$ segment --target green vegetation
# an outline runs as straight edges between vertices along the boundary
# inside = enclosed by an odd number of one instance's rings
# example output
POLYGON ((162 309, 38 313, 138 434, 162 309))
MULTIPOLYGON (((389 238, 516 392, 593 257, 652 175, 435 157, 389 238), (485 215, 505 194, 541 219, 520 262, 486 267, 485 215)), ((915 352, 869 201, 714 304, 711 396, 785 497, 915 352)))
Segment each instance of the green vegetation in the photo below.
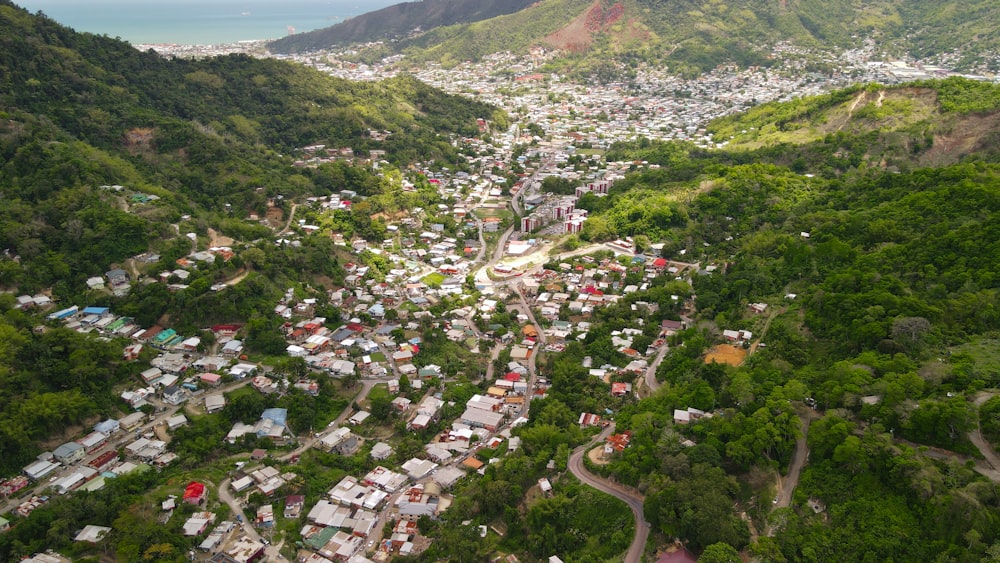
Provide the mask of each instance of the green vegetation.
MULTIPOLYGON (((657 393, 616 412, 618 428, 632 430, 632 444, 599 470, 646 491, 646 516, 666 537, 681 536, 698 550, 721 542, 771 561, 875 558, 980 560, 1000 541, 994 526, 1000 516, 988 477, 974 471, 980 453, 968 438, 980 425, 987 440, 998 440, 998 401, 989 390, 999 385, 993 341, 998 328, 995 237, 1000 171, 985 130, 973 143, 935 157, 952 165, 924 168, 924 149, 897 153, 883 142, 886 131, 871 131, 882 118, 875 107, 857 118, 856 130, 788 144, 710 152, 675 144, 638 143, 613 147, 608 158, 643 159, 662 166, 616 183, 607 199, 587 203, 609 236, 644 233, 665 241, 664 256, 724 266, 717 272, 693 277, 693 293, 702 324, 677 334, 656 375, 663 385, 657 393), (724 329, 748 329, 767 343, 739 367, 703 363, 703 354, 724 329), (789 508, 772 511, 773 471, 787 472, 804 424, 809 420, 809 459, 789 508), (685 426, 672 423, 671 412, 691 407, 715 413, 685 426), (747 522, 759 532, 771 528, 775 537, 751 543, 747 522), (758 316, 747 309, 754 302, 770 303, 768 315, 758 316), (913 444, 943 448, 945 455, 931 455, 913 444), (621 217, 650 222, 635 230, 621 217), (807 398, 826 414, 816 414, 803 404, 807 398), (806 504, 817 500, 821 515, 806 504)), ((896 108, 915 108, 932 94, 939 106, 894 131, 907 142, 917 142, 929 131, 942 135, 956 117, 991 118, 997 88, 957 79, 883 91, 896 108)), ((766 108, 712 124, 716 131, 774 127, 793 137, 861 94, 877 96, 881 89, 853 90, 766 108)), ((611 308, 603 318, 611 327, 622 312, 611 308)), ((639 292, 628 299, 650 300, 650 295, 639 292)))
POLYGON ((744 66, 770 66, 766 47, 782 41, 809 48, 832 49, 857 46, 863 38, 877 36, 881 45, 890 51, 922 58, 964 49, 959 66, 979 63, 1000 45, 997 38, 998 7, 988 0, 968 2, 904 3, 881 0, 860 5, 845 1, 801 0, 793 2, 724 1, 608 0, 551 0, 544 2, 499 6, 500 2, 489 2, 466 18, 467 5, 454 6, 455 19, 443 20, 437 10, 439 3, 429 2, 425 15, 389 8, 319 31, 278 41, 277 49, 323 49, 337 43, 375 41, 371 21, 380 19, 396 34, 418 27, 428 31, 380 46, 368 56, 373 61, 394 52, 404 52, 413 63, 433 60, 449 65, 503 51, 525 52, 538 44, 567 50, 548 66, 552 71, 613 80, 628 74, 642 62, 664 65, 677 74, 694 75, 731 62, 744 66), (484 20, 491 8, 504 14, 484 20), (395 23, 401 16, 407 19, 401 27, 395 23), (970 49, 969 38, 975 38, 975 47, 970 49))
POLYGON ((115 412, 116 386, 138 372, 135 364, 127 364, 121 360, 121 344, 97 340, 68 329, 57 328, 38 333, 29 319, 19 312, 4 308, 5 315, 0 318, 0 333, 3 344, 0 353, 0 392, 2 396, 0 416, 0 473, 7 475, 17 473, 41 451, 36 443, 45 440, 98 414, 115 412))
MULTIPOLYGON (((614 418, 617 431, 631 431, 631 445, 592 469, 642 493, 656 545, 679 538, 708 561, 732 561, 740 549, 763 561, 982 560, 1000 552, 1000 516, 995 473, 982 462, 977 433, 1000 442, 1000 365, 995 348, 1000 328, 1000 166, 993 124, 1000 106, 1000 87, 957 79, 892 88, 860 87, 785 104, 770 104, 711 125, 711 131, 734 142, 725 150, 639 141, 612 147, 608 159, 657 163, 616 183, 607 198, 583 197, 578 205, 593 214, 574 243, 632 236, 643 253, 662 242, 661 256, 695 264, 690 282, 665 274, 649 278, 635 257, 620 257, 621 270, 600 274, 609 287, 642 287, 593 312, 586 335, 534 360, 552 388, 531 402, 528 422, 513 430, 522 448, 505 454, 507 441, 473 454, 481 461, 504 458, 454 485, 454 502, 438 521, 420 519, 420 530, 435 540, 417 560, 488 560, 501 551, 539 560, 556 552, 574 561, 606 561, 621 555, 633 530, 628 507, 565 476, 570 452, 599 431, 577 424, 581 411, 614 418), (583 364, 623 366, 635 355, 614 340, 626 329, 640 355, 661 338, 661 322, 685 318, 656 371, 658 391, 618 397, 583 364), (740 366, 704 362, 724 330, 746 330, 756 336, 740 366), (776 508, 776 477, 792 471, 804 440, 810 451, 789 507, 776 508), (695 409, 688 425, 674 422, 674 409, 695 409), (555 483, 551 498, 537 492, 543 475, 555 483), (968 142, 945 143, 958 130, 968 142)), ((380 84, 348 84, 275 61, 230 57, 200 61, 167 61, 110 39, 78 34, 0 2, 0 62, 11 87, 1 92, 0 177, 5 204, 0 211, 0 285, 17 293, 0 295, 0 469, 13 474, 40 452, 101 417, 120 414, 116 396, 144 363, 124 363, 119 342, 88 337, 17 310, 12 295, 50 291, 59 301, 105 304, 145 325, 160 323, 192 336, 213 323, 244 322, 247 353, 290 382, 314 377, 301 359, 283 358, 282 322, 268 312, 285 292, 315 298, 316 313, 337 327, 342 315, 325 290, 343 283, 345 261, 362 261, 378 280, 391 266, 374 251, 354 255, 334 246, 330 234, 384 240, 387 217, 415 206, 432 209, 442 200, 425 178, 403 191, 405 165, 417 160, 451 164, 456 157, 447 135, 475 134, 475 117, 506 118, 485 106, 441 95, 407 76, 380 84), (210 228, 237 239, 235 256, 200 266, 183 284, 137 283, 128 297, 84 288, 86 279, 119 265, 157 276, 209 239, 210 228), (380 176, 339 162, 301 169, 283 154, 310 142, 389 152, 392 162, 380 176), (365 196, 348 210, 324 211, 295 196, 324 195, 344 188, 365 196), (267 211, 296 234, 299 244, 273 244, 274 228, 242 219, 267 211), (319 226, 319 234, 304 234, 292 218, 319 226), (364 136, 369 128, 391 132, 386 142, 364 136), (159 260, 138 267, 135 254, 159 254, 159 260)), ((339 382, 320 376, 316 396, 294 389, 268 397, 248 388, 232 391, 221 414, 192 414, 170 443, 180 461, 161 470, 111 481, 104 491, 59 497, 0 536, 0 561, 51 547, 81 559, 182 561, 194 539, 180 537, 178 516, 161 526, 150 509, 194 477, 220 485, 235 462, 260 443, 255 435, 227 445, 222 438, 235 422, 253 423, 267 407, 287 408, 289 429, 301 436, 323 427, 346 408, 355 379, 339 382), (86 523, 113 526, 113 535, 100 548, 70 544, 70 534, 86 523)), ((858 26, 892 32, 921 7, 849 11, 802 0, 794 21, 776 2, 755 12, 719 2, 666 9, 662 2, 627 2, 624 9, 650 8, 649 21, 696 22, 701 34, 690 40, 666 34, 691 70, 740 53, 740 30, 776 28, 838 41, 858 26)), ((419 454, 474 394, 484 392, 487 342, 449 340, 439 319, 475 301, 450 297, 435 303, 417 324, 390 334, 398 343, 418 337, 415 366, 439 365, 445 378, 426 384, 446 402, 441 419, 419 433, 405 433, 385 387, 375 387, 363 405, 374 414, 363 430, 391 441, 395 463, 419 454)), ((368 444, 351 457, 308 451, 293 470, 301 475, 278 493, 301 493, 313 504, 341 476, 360 474, 374 465, 368 444)), ((513 310, 502 304, 481 325, 499 334, 520 329, 513 310)), ((471 39, 450 28, 472 55, 504 36, 471 39)), ((450 236, 468 232, 453 218, 428 213, 450 236)), ((526 24, 513 46, 555 21, 554 16, 526 24)), ((292 544, 301 521, 279 524, 292 544)), ((550 179, 544 189, 563 194, 573 186, 550 179)), ((401 395, 418 399, 408 379, 400 377, 401 395)), ((596 45, 605 54, 630 44, 608 42, 596 45)), ((537 11, 578 5, 543 2, 537 11)), ((503 368, 511 354, 501 351, 493 367, 503 368)), ((598 268, 580 257, 570 267, 598 268)), ((558 318, 575 321, 566 305, 558 318)), ((252 493, 248 507, 267 501, 252 493)), ((914 34, 931 42, 932 29, 914 34)))
MULTIPOLYGON (((400 167, 425 158, 458 168, 460 161, 446 134, 476 135, 476 118, 497 119, 502 127, 507 117, 486 105, 446 95, 406 75, 380 83, 357 83, 334 79, 294 64, 236 56, 197 60, 168 60, 111 38, 75 33, 46 18, 32 16, 6 1, 0 3, 0 64, 8 85, 0 95, 4 110, 0 133, 0 181, 4 187, 5 204, 0 212, 0 244, 21 259, 0 261, 0 283, 32 293, 51 287, 56 298, 79 299, 84 280, 151 248, 164 258, 157 273, 191 251, 190 243, 168 226, 188 214, 193 231, 204 236, 210 227, 241 242, 252 243, 273 231, 243 219, 251 214, 264 215, 269 205, 286 197, 326 194, 343 188, 379 198, 346 215, 342 224, 347 235, 369 236, 378 233, 370 215, 407 201, 394 197, 393 187, 366 171, 339 164, 299 170, 285 154, 314 143, 350 147, 362 154, 374 149, 385 150, 388 161, 400 167), (368 130, 388 131, 384 142, 368 137, 368 130)), ((255 270, 272 270, 311 264, 315 273, 334 279, 342 277, 334 264, 316 262, 320 252, 330 255, 329 245, 314 241, 313 252, 258 247, 228 271, 221 265, 212 273, 219 279, 234 275, 243 262, 255 270)), ((189 300, 214 301, 203 294, 217 279, 204 275, 206 284, 190 283, 189 300)), ((218 311, 201 320, 222 319, 233 315, 218 311)))
POLYGON ((535 0, 504 0, 500 1, 466 0, 427 0, 416 3, 402 3, 359 15, 330 27, 310 32, 296 34, 270 43, 269 48, 274 53, 289 53, 321 50, 334 45, 344 45, 392 39, 408 35, 416 28, 428 30, 433 28, 488 19, 518 11, 532 4, 535 0))

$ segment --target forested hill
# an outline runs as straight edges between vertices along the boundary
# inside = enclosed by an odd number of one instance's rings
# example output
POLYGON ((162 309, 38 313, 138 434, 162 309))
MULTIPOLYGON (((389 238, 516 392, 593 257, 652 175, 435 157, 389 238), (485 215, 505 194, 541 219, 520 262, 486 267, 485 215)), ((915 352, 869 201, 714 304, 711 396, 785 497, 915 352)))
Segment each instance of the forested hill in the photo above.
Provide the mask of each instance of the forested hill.
POLYGON ((532 4, 537 0, 427 0, 401 3, 355 17, 327 28, 294 35, 271 42, 270 49, 276 53, 290 53, 320 50, 336 45, 359 43, 404 37, 419 30, 426 30, 442 26, 470 23, 518 11, 532 4))
POLYGON ((283 150, 324 139, 333 143, 355 141, 369 129, 396 131, 415 130, 418 137, 431 131, 475 132, 475 117, 490 117, 491 107, 446 96, 407 78, 375 84, 363 84, 328 77, 294 64, 236 56, 197 60, 167 60, 151 52, 139 52, 122 41, 74 31, 44 17, 33 16, 5 0, 0 0, 0 67, 6 82, 0 100, 8 110, 21 110, 36 115, 46 115, 58 127, 100 148, 118 148, 125 132, 133 128, 196 122, 213 127, 215 132, 245 143, 258 143, 283 150))
MULTIPOLYGON (((876 37, 881 47, 900 56, 906 54, 919 58, 955 51, 962 55, 953 63, 960 67, 979 61, 984 53, 996 53, 1000 45, 1000 34, 996 33, 1000 17, 1000 6, 988 0, 925 2, 897 2, 893 0, 874 0, 861 6, 848 0, 738 0, 722 2, 703 2, 690 0, 542 0, 517 12, 478 22, 435 28, 417 19, 409 25, 423 28, 426 33, 390 45, 414 61, 433 60, 447 62, 473 59, 500 51, 524 51, 535 44, 564 50, 564 68, 586 71, 616 61, 627 65, 640 61, 663 63, 676 72, 691 73, 705 71, 725 62, 768 65, 768 46, 785 40, 799 46, 829 49, 856 46, 865 37, 876 37)), ((330 46, 317 41, 310 48, 330 46)))
MULTIPOLYGON (((591 211, 579 238, 589 242, 632 236, 641 245, 663 240, 662 256, 699 262, 703 270, 691 280, 697 313, 694 326, 674 336, 656 375, 663 384, 655 393, 615 413, 616 429, 632 431, 630 446, 598 471, 645 492, 645 515, 655 533, 682 537, 708 561, 709 547, 722 541, 733 555, 711 561, 734 561, 744 547, 758 561, 995 561, 1000 548, 996 467, 982 459, 1000 444, 1000 368, 996 353, 1000 321, 1000 170, 993 125, 1000 110, 1000 87, 986 83, 950 79, 894 88, 857 88, 793 102, 770 105, 714 123, 710 129, 735 141, 725 150, 705 150, 679 143, 639 142, 616 145, 606 158, 651 164, 615 183, 606 197, 583 196, 576 206, 591 211), (750 331, 757 343, 740 365, 723 365, 706 357, 725 329, 750 331), (782 504, 768 474, 793 474, 794 456, 805 463, 794 491, 782 504), (690 424, 675 424, 675 412, 693 407, 715 413, 690 424)), ((623 326, 643 312, 629 310, 654 295, 639 293, 598 314, 575 359, 567 352, 553 361, 554 398, 577 410, 587 371, 578 362, 585 352, 596 365, 615 352, 601 343, 609 336, 600 321, 623 326)), ((662 286, 664 296, 685 286, 662 286)))
MULTIPOLYGON (((211 323, 243 321, 270 307, 291 284, 341 284, 344 273, 330 238, 285 248, 270 242, 287 219, 292 199, 350 190, 369 199, 338 215, 339 229, 350 236, 374 238, 372 217, 380 200, 401 206, 407 199, 381 192, 389 182, 366 167, 334 162, 315 167, 295 167, 299 147, 317 144, 356 151, 357 159, 369 158, 371 150, 384 151, 385 169, 434 160, 440 166, 462 166, 448 135, 478 135, 477 119, 505 119, 494 107, 445 94, 408 76, 377 83, 356 83, 332 78, 293 63, 236 56, 197 60, 173 60, 137 50, 119 40, 78 32, 0 0, 0 310, 0 474, 14 473, 47 445, 39 443, 99 412, 116 412, 115 388, 135 373, 121 361, 121 347, 60 329, 35 334, 36 318, 14 309, 16 295, 46 295, 62 307, 82 303, 107 305, 148 328, 165 318, 176 331, 192 335, 211 323), (177 270, 177 262, 200 246, 231 246, 235 254, 224 262, 203 263, 171 291, 150 277, 177 270), (127 296, 89 287, 87 280, 117 268, 125 270, 133 284, 127 296), (211 285, 237 279, 226 293, 209 289, 211 285), (274 222, 253 220, 273 214, 274 222)), ((251 348, 260 334, 281 340, 268 324, 248 337, 251 348)))
MULTIPOLYGON (((141 252, 167 232, 178 216, 233 209, 241 217, 266 211, 269 199, 332 189, 307 170, 293 169, 290 150, 315 143, 351 148, 366 156, 370 149, 385 150, 385 158, 400 165, 426 159, 457 163, 455 150, 441 135, 475 135, 477 118, 492 118, 496 108, 445 94, 408 76, 377 83, 358 83, 332 78, 293 63, 234 56, 197 60, 169 60, 114 39, 77 32, 1 0, 0 5, 0 112, 0 183, 5 204, 0 208, 0 247, 21 258, 18 266, 5 261, 1 285, 32 291, 60 282, 70 288, 125 257, 141 252), (98 187, 115 184, 158 199, 156 205, 129 209, 128 203, 98 187), (372 139, 371 130, 389 133, 372 139)), ((229 236, 257 238, 257 234, 234 223, 229 236)))

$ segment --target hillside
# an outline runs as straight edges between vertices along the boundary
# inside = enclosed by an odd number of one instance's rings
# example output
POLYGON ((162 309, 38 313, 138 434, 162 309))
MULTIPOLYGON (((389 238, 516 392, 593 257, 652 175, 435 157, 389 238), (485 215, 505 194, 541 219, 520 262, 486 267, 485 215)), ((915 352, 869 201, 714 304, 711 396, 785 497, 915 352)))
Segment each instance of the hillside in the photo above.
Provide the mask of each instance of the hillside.
MULTIPOLYGON (((951 0, 941 3, 901 3, 890 0, 877 0, 860 7, 849 1, 792 0, 719 2, 695 2, 691 0, 546 0, 529 5, 520 11, 477 22, 441 27, 415 18, 409 25, 422 28, 426 33, 395 42, 390 46, 416 62, 431 60, 446 62, 473 59, 502 50, 524 52, 531 46, 545 46, 565 50, 554 70, 587 74, 611 61, 628 66, 643 61, 666 65, 677 73, 690 74, 706 71, 728 61, 749 65, 768 65, 769 46, 785 41, 807 48, 836 49, 857 46, 863 37, 877 37, 880 46, 891 54, 924 57, 961 52, 951 63, 961 67, 985 62, 1000 49, 996 27, 1000 17, 1000 7, 987 0, 964 2, 951 0)), ((310 48, 326 48, 332 43, 316 42, 310 48)))
MULTIPOLYGON (((478 133, 477 118, 503 117, 493 107, 449 96, 407 77, 372 84, 336 80, 294 64, 236 56, 194 61, 164 59, 152 52, 139 52, 124 42, 74 31, 3 1, 0 5, 0 73, 6 86, 0 93, 0 245, 0 300, 5 311, 13 310, 15 295, 45 295, 59 305, 84 302, 112 305, 145 327, 166 322, 191 335, 212 323, 246 321, 254 311, 267 310, 290 284, 331 284, 345 276, 330 238, 282 249, 268 242, 293 213, 292 198, 351 190, 372 201, 338 216, 343 233, 374 237, 371 207, 381 200, 395 207, 409 200, 384 192, 388 182, 365 167, 338 162, 312 168, 292 166, 301 146, 316 144, 352 148, 364 159, 370 150, 386 151, 384 159, 401 167, 417 161, 457 162, 455 149, 441 138, 478 133), (151 283, 177 269, 178 261, 199 248, 227 245, 235 249, 226 259, 196 267, 184 284, 151 283), (87 280, 118 268, 126 269, 133 286, 127 296, 88 286, 87 280), (209 287, 226 281, 235 287, 224 296, 209 287)), ((10 474, 44 448, 43 441, 98 414, 116 412, 116 387, 135 375, 133 366, 122 363, 119 345, 98 341, 68 330, 32 333, 34 317, 18 313, 0 322, 5 347, 0 357, 0 468, 10 474)), ((259 321, 261 329, 248 335, 253 349, 275 347, 270 321, 259 321)))
MULTIPOLYGON (((291 166, 290 151, 315 143, 352 148, 363 154, 372 149, 385 150, 388 161, 402 165, 423 159, 455 160, 455 149, 439 140, 440 133, 476 134, 476 119, 494 115, 494 108, 441 93, 413 79, 404 77, 375 84, 334 79, 294 64, 236 56, 199 60, 166 60, 151 52, 142 53, 119 41, 73 31, 4 2, 0 4, 0 71, 7 85, 0 94, 4 120, 0 125, 0 177, 7 203, 0 212, 5 228, 0 235, 0 245, 23 258, 19 274, 3 279, 3 284, 41 288, 57 281, 49 267, 42 267, 33 259, 52 250, 68 262, 71 285, 145 248, 148 243, 167 235, 164 222, 186 214, 219 213, 227 206, 244 214, 265 214, 269 198, 299 195, 320 189, 316 180, 291 166), (114 195, 97 189, 103 185, 117 185, 159 198, 159 203, 130 210, 127 203, 112 204, 112 214, 95 214, 94 206, 106 207, 114 195), (80 239, 70 240, 62 225, 81 223, 80 239), (384 138, 371 138, 372 131, 385 131, 384 138), (71 247, 94 253, 79 255, 71 247), (137 234, 123 237, 121 228, 137 234)), ((255 237, 253 228, 222 228, 217 221, 214 226, 237 238, 255 237)))
POLYGON ((471 23, 517 12, 532 4, 536 0, 427 0, 416 2, 404 2, 357 16, 327 28, 293 35, 272 42, 269 47, 272 52, 284 54, 320 50, 334 46, 402 38, 421 31, 443 26, 471 23))
MULTIPOLYGON (((692 279, 697 313, 690 328, 671 337, 671 348, 656 371, 659 389, 616 415, 617 428, 633 431, 631 446, 600 470, 645 492, 646 516, 655 531, 687 538, 689 547, 707 548, 720 541, 766 561, 886 559, 913 561, 934 559, 944 553, 958 561, 980 561, 999 546, 994 526, 1000 516, 991 490, 999 480, 978 428, 996 440, 997 414, 995 356, 1000 290, 995 264, 1000 260, 1000 175, 993 124, 1000 112, 1000 89, 992 85, 953 79, 894 89, 852 89, 794 103, 776 104, 714 124, 712 130, 728 132, 753 125, 770 139, 787 139, 783 145, 735 145, 717 152, 677 144, 641 143, 617 146, 607 157, 651 165, 615 184, 606 198, 581 198, 577 205, 592 212, 580 236, 585 242, 631 236, 641 243, 664 241, 662 255, 672 260, 697 261, 704 270, 692 279), (710 363, 708 355, 723 329, 747 331, 754 335, 747 360, 736 367, 710 363), (677 425, 676 409, 711 410, 715 416, 677 425), (793 493, 781 489, 798 470, 802 475, 793 493), (878 113, 891 105, 900 115, 898 122, 878 113), (952 140, 966 127, 961 143, 941 140, 954 127, 952 140), (946 517, 957 504, 963 506, 963 519, 946 517), (982 537, 982 543, 966 544, 961 537, 982 537), (945 476, 957 471, 964 477, 950 482, 945 476)), ((613 324, 639 314, 628 310, 651 296, 641 293, 597 317, 613 324)), ((603 336, 587 335, 588 355, 603 336)))
POLYGON ((995 90, 986 84, 950 78, 945 82, 915 83, 894 87, 867 86, 844 90, 827 95, 781 103, 763 104, 744 113, 716 120, 707 128, 719 141, 727 141, 729 150, 749 151, 766 147, 785 147, 787 163, 793 161, 798 150, 809 151, 809 146, 847 139, 867 138, 867 151, 854 155, 884 167, 912 166, 925 167, 953 164, 973 155, 991 155, 996 153, 995 131, 1000 120, 995 90))

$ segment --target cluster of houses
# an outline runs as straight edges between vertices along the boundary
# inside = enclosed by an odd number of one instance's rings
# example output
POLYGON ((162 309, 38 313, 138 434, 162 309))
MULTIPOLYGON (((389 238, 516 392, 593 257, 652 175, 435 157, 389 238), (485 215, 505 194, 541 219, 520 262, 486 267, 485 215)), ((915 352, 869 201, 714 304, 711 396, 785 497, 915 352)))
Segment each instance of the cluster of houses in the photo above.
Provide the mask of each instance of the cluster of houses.
MULTIPOLYGON (((4 481, 5 489, 15 492, 28 486, 32 481, 37 483, 49 479, 49 486, 56 494, 65 494, 77 490, 98 490, 104 487, 107 479, 112 479, 136 470, 148 470, 152 465, 161 467, 172 463, 177 455, 166 451, 166 443, 141 435, 123 447, 119 447, 132 430, 139 428, 147 416, 139 411, 117 420, 109 419, 98 423, 91 432, 82 438, 62 444, 50 452, 44 452, 22 470, 25 476, 4 481), (120 454, 123 450, 124 458, 120 454)), ((38 506, 36 500, 30 500, 17 509, 19 514, 25 515, 38 506)))
MULTIPOLYGON (((196 352, 201 344, 201 339, 197 337, 186 337, 179 334, 173 329, 154 326, 144 329, 137 325, 134 319, 114 314, 108 307, 99 306, 77 307, 76 305, 47 314, 47 320, 62 322, 67 328, 84 333, 94 333, 108 338, 118 337, 130 339, 132 343, 125 348, 123 353, 126 360, 135 360, 146 345, 162 351, 173 352, 181 356, 196 352)), ((189 366, 182 363, 177 371, 182 371, 189 366)), ((175 356, 170 356, 174 361, 178 361, 175 356)))

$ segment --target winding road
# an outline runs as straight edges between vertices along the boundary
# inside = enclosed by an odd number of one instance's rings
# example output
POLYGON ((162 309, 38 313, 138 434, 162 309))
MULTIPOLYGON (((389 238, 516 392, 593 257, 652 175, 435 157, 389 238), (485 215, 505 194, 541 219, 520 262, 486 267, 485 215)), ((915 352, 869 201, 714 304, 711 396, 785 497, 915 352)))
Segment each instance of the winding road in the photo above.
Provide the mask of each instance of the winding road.
POLYGON ((635 521, 635 531, 633 540, 624 558, 624 563, 641 563, 650 530, 650 525, 644 518, 643 506, 644 497, 622 486, 609 482, 594 475, 587 470, 583 463, 583 456, 596 442, 602 442, 614 431, 615 425, 612 423, 588 443, 575 449, 568 460, 568 468, 573 475, 583 483, 598 490, 611 495, 625 502, 632 511, 635 521))

